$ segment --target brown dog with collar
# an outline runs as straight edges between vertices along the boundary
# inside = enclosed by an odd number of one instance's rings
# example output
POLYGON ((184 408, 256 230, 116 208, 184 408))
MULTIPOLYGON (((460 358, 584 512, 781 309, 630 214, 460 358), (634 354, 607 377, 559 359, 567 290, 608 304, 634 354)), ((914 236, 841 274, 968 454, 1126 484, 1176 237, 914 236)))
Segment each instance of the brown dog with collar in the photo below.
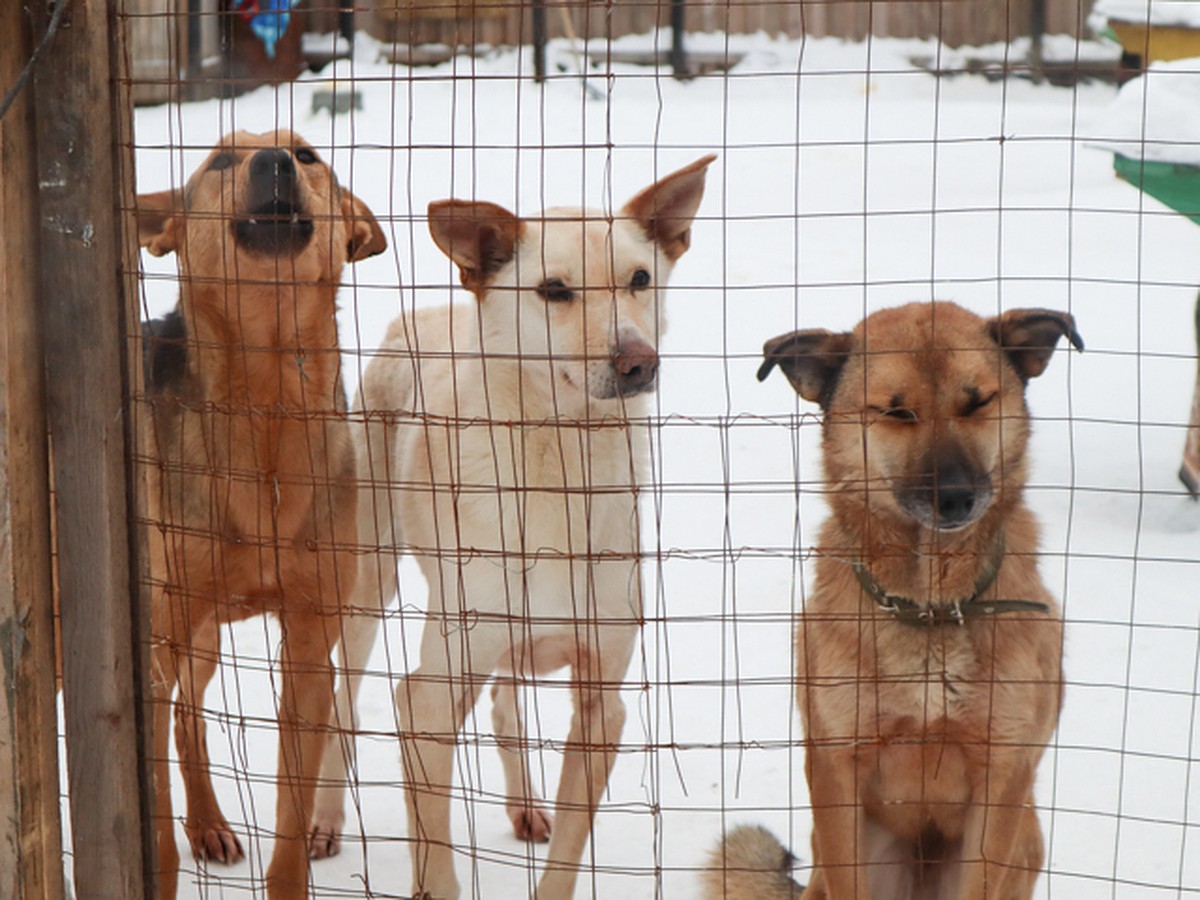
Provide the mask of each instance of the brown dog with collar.
POLYGON ((232 133, 218 144, 182 190, 138 197, 140 241, 153 255, 178 254, 181 289, 177 311, 147 326, 146 379, 152 426, 148 449, 152 614, 156 820, 162 898, 175 897, 179 864, 170 799, 167 708, 177 685, 176 738, 187 791, 186 831, 196 856, 226 862, 239 860, 243 853, 213 794, 199 705, 218 662, 218 624, 271 613, 281 620, 278 787, 275 849, 265 876, 271 900, 308 896, 307 832, 334 690, 330 656, 355 579, 356 461, 347 421, 335 316, 336 297, 343 265, 384 251, 387 243, 371 211, 344 188, 310 145, 289 131, 262 134, 232 133))
POLYGON ((1057 722, 1061 697, 1062 622, 1058 608, 1038 575, 1038 526, 1023 500, 1029 420, 1024 396, 1026 383, 1043 372, 1060 338, 1083 348, 1071 315, 1043 310, 1016 310, 985 320, 951 303, 916 303, 875 313, 849 333, 803 330, 767 341, 760 381, 777 365, 804 399, 818 403, 824 412, 823 453, 831 516, 820 531, 816 579, 796 629, 798 703, 805 731, 806 769, 814 817, 812 879, 804 890, 788 877, 789 856, 763 828, 740 828, 729 834, 704 875, 707 897, 836 900, 1029 900, 1043 862, 1043 841, 1032 797, 1036 767, 1057 722))

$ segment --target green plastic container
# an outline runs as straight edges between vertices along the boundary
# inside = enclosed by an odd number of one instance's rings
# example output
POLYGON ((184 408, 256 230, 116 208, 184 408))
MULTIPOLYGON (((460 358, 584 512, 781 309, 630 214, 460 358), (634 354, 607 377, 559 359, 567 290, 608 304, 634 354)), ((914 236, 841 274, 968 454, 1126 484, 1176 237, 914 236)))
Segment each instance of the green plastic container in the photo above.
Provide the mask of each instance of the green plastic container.
POLYGON ((1114 153, 1114 168, 1119 176, 1172 209, 1200 225, 1200 166, 1131 159, 1114 153))

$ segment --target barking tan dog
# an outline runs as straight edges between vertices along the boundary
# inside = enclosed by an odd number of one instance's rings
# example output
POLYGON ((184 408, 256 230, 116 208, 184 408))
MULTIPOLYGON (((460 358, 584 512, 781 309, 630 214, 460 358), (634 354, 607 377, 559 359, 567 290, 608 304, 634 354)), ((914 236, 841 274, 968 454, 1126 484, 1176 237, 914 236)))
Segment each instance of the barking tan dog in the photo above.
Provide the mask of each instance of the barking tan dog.
MULTIPOLYGON (((1042 864, 1043 846, 1032 793, 1036 767, 1057 722, 1061 691, 1061 614, 1037 573, 1038 527, 1023 501, 1029 421, 1024 395, 1027 382, 1043 372, 1061 336, 1082 349, 1071 315, 1043 310, 1016 310, 985 320, 951 303, 916 303, 877 312, 848 334, 814 330, 787 334, 767 342, 760 380, 778 365, 803 398, 818 403, 824 412, 823 456, 831 515, 820 533, 815 582, 796 630, 798 703, 805 731, 806 769, 814 815, 812 880, 802 895, 808 900, 1029 900, 1042 864)), ((762 829, 740 829, 729 835, 705 876, 706 896, 770 900, 802 896, 786 872, 787 854, 762 829)))
MULTIPOLYGON (((620 691, 642 618, 637 493, 649 459, 645 430, 646 400, 656 384, 663 286, 686 248, 712 157, 706 157, 644 189, 615 218, 597 211, 555 209, 526 220, 490 203, 446 201, 429 206, 431 236, 457 267, 476 303, 421 311, 393 322, 382 351, 365 372, 363 400, 370 434, 363 479, 371 485, 360 498, 360 538, 414 554, 431 591, 418 665, 396 689, 413 863, 414 895, 449 900, 460 897, 449 824, 455 741, 484 684, 495 674, 493 724, 504 763, 509 814, 518 838, 551 841, 537 896, 542 900, 569 899, 597 805, 615 759, 625 717, 620 691), (574 710, 557 798, 555 822, 534 792, 517 694, 520 681, 570 666, 574 710)), ((390 601, 396 590, 395 562, 368 559, 360 570, 355 607, 372 608, 390 601)), ((379 616, 364 615, 347 622, 343 659, 353 687, 373 642, 379 616)), ((336 833, 343 820, 341 790, 330 790, 319 799, 313 855, 336 852, 336 833)), ((345 776, 341 753, 327 755, 326 784, 345 776)), ((339 697, 340 715, 351 715, 353 691, 339 697)))
POLYGON ((167 709, 178 681, 177 741, 187 792, 186 831, 196 856, 228 862, 241 858, 242 851, 214 797, 198 704, 217 664, 217 624, 269 613, 281 622, 277 839, 266 879, 269 898, 301 898, 307 895, 306 833, 333 694, 330 654, 355 578, 356 461, 346 420, 335 317, 335 298, 343 265, 385 250, 386 241, 370 211, 343 187, 310 145, 289 131, 264 134, 232 133, 217 145, 183 190, 139 197, 139 233, 152 254, 178 253, 182 292, 176 312, 148 326, 147 378, 154 433, 149 437, 151 545, 155 778, 161 897, 175 897, 179 865, 169 787, 167 709))

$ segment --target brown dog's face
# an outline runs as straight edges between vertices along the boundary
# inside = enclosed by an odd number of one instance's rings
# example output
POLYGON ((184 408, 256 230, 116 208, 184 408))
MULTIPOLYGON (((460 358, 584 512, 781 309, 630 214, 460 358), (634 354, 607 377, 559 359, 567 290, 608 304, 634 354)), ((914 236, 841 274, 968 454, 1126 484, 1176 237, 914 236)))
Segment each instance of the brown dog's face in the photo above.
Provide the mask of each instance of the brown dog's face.
POLYGON ((562 411, 586 409, 596 401, 616 401, 653 390, 657 382, 658 360, 657 343, 663 329, 661 293, 673 266, 689 246, 692 222, 702 198, 706 171, 715 157, 707 156, 641 190, 615 217, 596 210, 550 209, 538 217, 521 219, 496 204, 450 200, 429 205, 430 229, 435 242, 458 267, 463 285, 479 300, 485 352, 503 358, 519 358, 525 366, 546 366, 562 411))
POLYGON ((303 281, 336 278, 343 264, 377 254, 386 248, 386 240, 369 208, 337 183, 336 176, 309 143, 291 131, 283 130, 256 135, 241 131, 225 136, 213 149, 182 190, 138 196, 139 238, 154 256, 178 251, 183 267, 206 273, 224 272, 229 277, 247 277, 264 265, 286 260, 289 280, 303 281))
POLYGON ((774 338, 765 345, 760 381, 777 364, 802 396, 820 404, 825 413, 823 445, 827 480, 839 495, 853 494, 875 517, 944 532, 960 531, 980 521, 999 493, 1018 493, 1023 484, 1028 425, 1024 396, 1025 383, 1043 372, 1060 337, 1083 349, 1070 314, 1039 310, 1017 310, 985 320, 952 303, 916 303, 875 313, 850 332, 800 331, 774 338))

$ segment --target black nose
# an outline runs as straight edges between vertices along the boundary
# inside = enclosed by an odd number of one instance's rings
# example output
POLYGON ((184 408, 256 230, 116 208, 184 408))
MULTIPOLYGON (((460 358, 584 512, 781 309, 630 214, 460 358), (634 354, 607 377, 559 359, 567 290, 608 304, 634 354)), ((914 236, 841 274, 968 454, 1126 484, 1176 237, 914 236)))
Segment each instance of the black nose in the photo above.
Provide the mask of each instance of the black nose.
POLYGON ((978 492, 973 485, 948 485, 940 481, 935 488, 935 499, 938 521, 941 527, 953 527, 969 521, 974 510, 978 492))
POLYGON ((249 173, 251 181, 259 190, 269 189, 275 197, 290 197, 294 186, 296 171, 291 153, 286 150, 277 148, 259 150, 251 159, 249 173))
POLYGON ((935 461, 932 483, 932 504, 936 514, 938 528, 954 528, 971 521, 983 491, 987 489, 986 480, 962 459, 955 456, 941 458, 935 461))
POLYGON ((645 341, 635 340, 623 344, 619 346, 613 362, 616 372, 619 393, 623 396, 637 393, 650 389, 655 383, 658 365, 657 351, 645 341))

